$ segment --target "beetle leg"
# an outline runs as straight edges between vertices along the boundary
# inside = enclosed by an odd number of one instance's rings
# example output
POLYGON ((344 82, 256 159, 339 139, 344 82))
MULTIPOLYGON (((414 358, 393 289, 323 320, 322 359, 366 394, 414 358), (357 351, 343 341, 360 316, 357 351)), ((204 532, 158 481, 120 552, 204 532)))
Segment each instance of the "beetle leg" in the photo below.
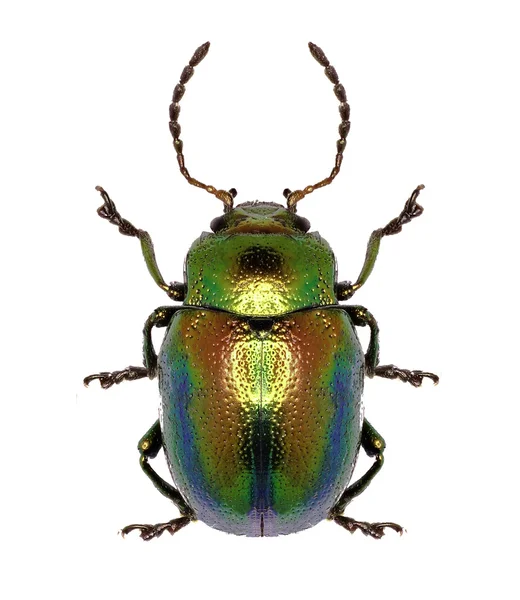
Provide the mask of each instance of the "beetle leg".
POLYGON ((331 512, 331 519, 336 516, 342 514, 348 504, 365 490, 375 476, 381 469, 384 463, 383 453, 386 446, 384 439, 380 435, 366 419, 364 419, 361 436, 361 446, 369 457, 375 457, 375 462, 365 474, 356 482, 348 486, 332 509, 331 512))
POLYGON ((401 535, 405 530, 397 524, 390 522, 378 522, 368 523, 370 522, 357 521, 351 518, 341 515, 337 515, 333 520, 353 534, 355 530, 360 530, 364 535, 372 537, 376 539, 381 539, 385 533, 385 528, 389 528, 392 529, 401 535))
POLYGON ((391 522, 382 522, 370 523, 362 521, 357 521, 351 518, 343 516, 342 514, 348 504, 365 490, 382 467, 384 462, 383 453, 386 445, 384 440, 368 421, 364 419, 361 437, 361 444, 368 456, 375 457, 375 462, 367 472, 358 480, 354 483, 348 486, 330 512, 329 518, 345 528, 352 533, 357 530, 362 531, 365 535, 373 537, 377 539, 381 538, 385 532, 385 528, 390 528, 399 533, 402 534, 404 530, 401 526, 391 522))
POLYGON ((195 514, 193 510, 186 502, 178 490, 159 476, 149 463, 149 459, 155 458, 162 447, 162 435, 158 419, 141 439, 138 445, 138 449, 140 453, 140 464, 142 469, 159 491, 176 505, 181 513, 181 517, 177 518, 165 523, 159 523, 154 525, 148 524, 133 524, 125 527, 120 531, 123 536, 134 530, 140 531, 141 538, 147 541, 154 538, 161 536, 164 531, 169 531, 172 535, 195 519, 195 514))
POLYGON ((344 306, 345 310, 349 316, 353 324, 358 327, 363 327, 368 325, 370 329, 370 339, 368 348, 365 357, 365 371, 367 376, 371 378, 374 376, 376 367, 379 362, 379 328, 377 322, 372 314, 367 309, 362 306, 344 306))
POLYGON ((374 267, 379 251, 381 239, 385 236, 397 234, 402 231, 402 226, 408 223, 413 219, 421 215, 423 211, 423 207, 417 203, 417 199, 424 186, 420 184, 414 191, 406 203, 403 210, 400 215, 392 220, 384 227, 376 230, 371 234, 368 244, 364 263, 357 280, 354 284, 348 281, 338 282, 336 285, 337 300, 346 300, 352 297, 355 292, 366 282, 374 267))
POLYGON ((154 349, 151 332, 154 327, 167 327, 170 323, 175 313, 180 307, 165 306, 155 309, 148 318, 145 323, 143 331, 143 358, 144 364, 147 369, 149 378, 152 379, 156 376, 157 368, 157 355, 154 349))
POLYGON ((130 366, 123 370, 111 372, 102 372, 85 377, 83 381, 86 388, 93 380, 99 380, 100 384, 103 389, 107 389, 115 384, 119 384, 123 381, 131 381, 141 379, 148 376, 148 372, 146 368, 142 367, 130 366))
POLYGON ((102 388, 107 389, 115 384, 119 384, 124 381, 132 381, 148 377, 152 379, 156 376, 157 366, 157 355, 154 349, 151 334, 153 327, 167 327, 176 311, 180 307, 173 307, 168 306, 157 308, 146 320, 143 332, 144 339, 143 346, 143 357, 144 367, 130 366, 123 370, 111 372, 102 372, 90 375, 84 378, 84 385, 88 387, 91 382, 98 379, 102 388))
POLYGON ((412 370, 402 369, 391 364, 389 365, 381 365, 374 368, 374 376, 383 377, 389 379, 398 379, 403 382, 407 382, 416 387, 421 387, 424 378, 430 378, 436 386, 438 384, 439 378, 435 373, 425 372, 418 370, 412 370))
POLYGON ((158 286, 167 293, 172 300, 179 301, 184 300, 186 289, 185 283, 174 282, 168 285, 163 279, 156 260, 153 244, 149 234, 145 231, 137 228, 127 220, 123 218, 117 210, 115 204, 111 199, 106 191, 101 187, 97 185, 96 190, 100 192, 104 202, 102 206, 97 209, 98 215, 118 227, 121 234, 132 237, 136 237, 140 240, 142 251, 148 271, 158 286))
POLYGON ((191 519, 188 517, 179 517, 168 522, 155 524, 156 525, 148 524, 134 524, 124 527, 120 532, 123 537, 133 531, 140 531, 140 536, 143 540, 148 541, 152 539, 160 537, 164 531, 168 531, 172 535, 190 523, 191 519))
POLYGON ((439 381, 439 377, 432 373, 419 370, 412 370, 402 369, 393 365, 379 365, 379 328, 377 322, 372 314, 365 308, 361 306, 346 306, 345 309, 355 326, 369 326, 371 332, 368 350, 365 356, 365 368, 367 376, 371 378, 375 376, 383 377, 389 379, 398 379, 404 382, 408 382, 415 387, 421 387, 424 378, 430 378, 436 386, 439 381))

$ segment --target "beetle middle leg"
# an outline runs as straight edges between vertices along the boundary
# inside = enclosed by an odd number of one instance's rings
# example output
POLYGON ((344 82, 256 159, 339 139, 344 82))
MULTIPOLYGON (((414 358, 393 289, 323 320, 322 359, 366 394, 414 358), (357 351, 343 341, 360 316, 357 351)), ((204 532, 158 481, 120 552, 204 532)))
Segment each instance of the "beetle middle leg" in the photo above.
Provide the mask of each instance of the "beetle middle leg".
POLYGON ((156 376, 157 368, 157 355, 153 347, 151 332, 154 327, 167 327, 172 319, 174 314, 181 307, 164 306, 156 309, 147 319, 143 330, 143 359, 144 367, 130 366, 123 370, 111 372, 102 372, 90 375, 84 378, 84 385, 87 386, 94 380, 99 380, 100 384, 103 389, 107 389, 115 384, 119 384, 123 381, 132 381, 147 377, 152 379, 156 376))
POLYGON ((159 491, 176 505, 182 516, 164 523, 153 524, 132 524, 125 527, 120 531, 123 536, 135 530, 140 531, 141 538, 147 541, 161 536, 164 531, 168 531, 172 535, 187 525, 196 518, 193 510, 187 503, 177 489, 160 477, 158 473, 150 466, 149 461, 157 456, 162 447, 162 435, 159 422, 157 420, 141 439, 138 445, 138 449, 140 453, 140 465, 144 472, 159 491))
POLYGON ((99 380, 100 384, 103 389, 107 389, 115 384, 119 384, 124 381, 132 381, 148 377, 148 370, 144 367, 130 366, 122 370, 111 372, 102 372, 90 375, 84 378, 83 382, 86 387, 94 380, 99 380))
POLYGON ((430 378, 436 386, 439 381, 439 377, 432 373, 419 370, 412 370, 402 369, 393 365, 379 365, 379 328, 377 322, 371 313, 365 308, 361 306, 345 306, 344 308, 355 326, 364 326, 368 325, 370 329, 370 339, 368 348, 365 358, 365 365, 366 375, 371 378, 377 376, 392 379, 398 379, 404 382, 408 382, 415 387, 421 386, 424 378, 430 378))
POLYGON ((380 522, 370 523, 362 521, 357 521, 342 514, 348 504, 365 490, 382 467, 384 462, 383 452, 385 448, 385 441, 369 422, 365 419, 363 423, 361 438, 361 444, 368 456, 375 457, 375 462, 365 474, 358 480, 344 491, 337 502, 330 511, 329 518, 352 533, 357 530, 361 531, 366 535, 374 538, 379 539, 385 534, 385 529, 390 528, 402 535, 403 528, 396 523, 388 522, 380 522))

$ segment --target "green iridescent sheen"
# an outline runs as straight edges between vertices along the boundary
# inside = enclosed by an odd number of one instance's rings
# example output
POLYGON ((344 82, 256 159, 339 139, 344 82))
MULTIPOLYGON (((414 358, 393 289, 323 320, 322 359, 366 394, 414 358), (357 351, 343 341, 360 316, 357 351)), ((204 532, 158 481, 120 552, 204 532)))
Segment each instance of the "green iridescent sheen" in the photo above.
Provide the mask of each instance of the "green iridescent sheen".
POLYGON ((335 259, 329 244, 317 234, 305 234, 301 230, 288 228, 284 225, 270 229, 268 224, 273 222, 261 218, 252 226, 253 217, 246 221, 213 234, 206 234, 194 242, 189 251, 186 262, 187 295, 184 304, 218 308, 239 314, 258 315, 278 315, 300 309, 337 303, 334 289, 335 259))
POLYGON ((348 317, 341 308, 307 310, 275 318, 270 330, 257 330, 252 319, 206 309, 181 309, 175 316, 163 344, 159 359, 159 375, 162 398, 161 430, 173 478, 199 519, 212 526, 232 533, 250 535, 277 535, 301 530, 324 519, 349 481, 358 451, 362 417, 363 353, 348 317))
POLYGON ((161 430, 172 477, 199 519, 226 532, 256 536, 285 534, 304 529, 328 517, 333 506, 350 481, 360 443, 362 418, 361 397, 364 373, 364 356, 348 314, 337 305, 335 290, 335 259, 329 244, 316 233, 307 233, 310 223, 279 205, 251 203, 238 207, 212 222, 213 233, 203 234, 190 248, 186 261, 184 307, 177 312, 170 325, 159 356, 159 377, 162 399, 161 430))

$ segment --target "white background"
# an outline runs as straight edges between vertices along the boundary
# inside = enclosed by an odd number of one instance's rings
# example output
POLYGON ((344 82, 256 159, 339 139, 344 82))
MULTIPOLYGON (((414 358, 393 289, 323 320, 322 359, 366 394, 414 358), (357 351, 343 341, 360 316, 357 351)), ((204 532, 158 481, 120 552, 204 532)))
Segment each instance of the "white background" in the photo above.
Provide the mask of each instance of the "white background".
POLYGON ((345 2, 85 2, 49 2, 4 2, 0 17, 1 72, 0 151, 2 203, 2 459, 2 596, 6 598, 321 598, 512 598, 518 596, 518 270, 520 95, 518 85, 518 20, 515 2, 345 2), (140 471, 136 443, 157 415, 158 393, 154 381, 129 382, 107 392, 81 386, 84 375, 140 362, 142 325, 151 310, 169 301, 147 274, 136 239, 125 238, 95 214, 100 201, 94 185, 104 185, 125 217, 151 233, 166 280, 182 279, 182 261, 190 244, 222 209, 212 196, 187 185, 178 171, 167 123, 171 91, 196 47, 211 39, 212 49, 188 85, 181 112, 186 161, 193 175, 218 187, 239 189, 238 201, 258 199, 283 202, 282 190, 313 184, 331 171, 339 119, 332 87, 305 47, 309 39, 322 46, 340 75, 352 107, 352 125, 342 170, 334 184, 305 198, 298 209, 335 248, 341 279, 356 279, 370 232, 396 216, 416 184, 427 185, 420 198, 426 212, 396 237, 384 239, 376 269, 355 300, 371 309, 381 326, 382 362, 439 372, 442 383, 417 390, 395 381, 367 381, 365 393, 366 415, 387 441, 386 466, 367 491, 348 508, 348 514, 359 519, 397 521, 409 532, 375 541, 325 522, 308 531, 283 538, 249 539, 225 535, 200 523, 147 544, 132 535, 123 540, 116 531, 130 522, 158 522, 177 514, 140 471))

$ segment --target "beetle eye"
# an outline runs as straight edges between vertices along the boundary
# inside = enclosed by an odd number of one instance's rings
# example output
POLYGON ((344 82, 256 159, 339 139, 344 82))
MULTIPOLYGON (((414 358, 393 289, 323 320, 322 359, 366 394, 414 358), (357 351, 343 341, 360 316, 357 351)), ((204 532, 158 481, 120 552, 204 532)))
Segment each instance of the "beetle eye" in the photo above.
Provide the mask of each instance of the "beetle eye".
POLYGON ((223 215, 213 219, 210 224, 210 226, 211 230, 215 233, 221 230, 225 227, 226 223, 225 215, 223 215))
POLYGON ((295 215, 295 219, 294 223, 295 227, 305 233, 310 229, 310 223, 308 219, 295 215))

